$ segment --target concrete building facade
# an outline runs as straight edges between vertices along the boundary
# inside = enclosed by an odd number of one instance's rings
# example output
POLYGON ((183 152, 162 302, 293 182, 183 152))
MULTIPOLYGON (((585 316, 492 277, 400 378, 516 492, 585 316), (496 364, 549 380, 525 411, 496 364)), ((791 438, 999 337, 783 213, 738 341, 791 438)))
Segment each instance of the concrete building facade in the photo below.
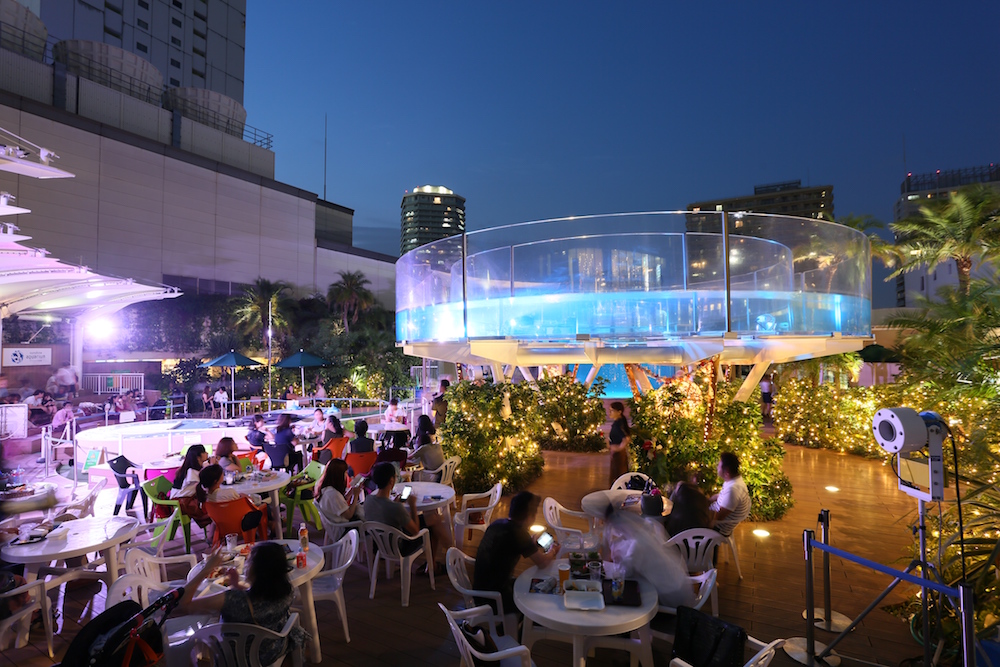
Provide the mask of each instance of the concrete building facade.
MULTIPOLYGON (((953 195, 959 188, 977 183, 988 184, 1000 190, 1000 164, 993 163, 984 166, 931 172, 920 174, 908 173, 900 187, 900 195, 894 206, 894 220, 899 221, 919 214, 920 208, 930 202, 953 195)), ((957 267, 952 259, 929 271, 925 267, 898 276, 896 280, 896 306, 901 307, 913 307, 918 304, 917 296, 932 300, 943 286, 958 287, 957 267)), ((973 267, 973 277, 986 275, 992 269, 981 267, 973 267)))
POLYGON ((400 255, 430 242, 465 232, 465 198, 442 186, 428 185, 414 188, 413 192, 406 192, 401 203, 401 226, 400 255))
POLYGON ((833 185, 827 185, 802 187, 800 180, 755 186, 753 195, 749 195, 697 202, 688 205, 687 210, 694 212, 711 212, 715 211, 736 212, 740 211, 779 214, 803 217, 833 219, 833 185))

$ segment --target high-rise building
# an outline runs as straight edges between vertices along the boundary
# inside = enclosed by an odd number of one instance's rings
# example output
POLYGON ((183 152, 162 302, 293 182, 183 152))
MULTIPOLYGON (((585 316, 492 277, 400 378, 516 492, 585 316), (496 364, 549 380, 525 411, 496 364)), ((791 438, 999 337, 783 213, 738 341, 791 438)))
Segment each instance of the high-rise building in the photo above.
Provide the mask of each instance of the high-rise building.
MULTIPOLYGON (((961 187, 979 183, 988 184, 1000 190, 1000 164, 992 163, 986 166, 930 172, 921 174, 908 173, 900 186, 901 194, 894 207, 894 220, 899 221, 918 214, 920 207, 933 200, 951 196, 961 187)), ((896 280, 896 306, 902 307, 918 305, 915 298, 918 294, 928 299, 933 299, 940 288, 947 286, 958 287, 957 267, 952 259, 937 266, 934 271, 927 271, 925 267, 898 276, 896 280)))
POLYGON ((171 87, 193 87, 214 91, 242 103, 244 94, 246 0, 26 0, 23 4, 39 16, 49 32, 49 41, 78 40, 103 43, 132 53, 149 62, 163 75, 164 83, 171 87))
POLYGON ((833 185, 827 185, 802 187, 800 180, 755 186, 753 195, 735 197, 697 202, 690 204, 687 210, 695 212, 711 212, 716 211, 735 212, 739 211, 788 215, 792 216, 833 219, 833 185))
POLYGON ((445 187, 425 185, 405 194, 401 203, 401 232, 400 251, 401 255, 422 245, 457 234, 465 232, 465 199, 445 187))

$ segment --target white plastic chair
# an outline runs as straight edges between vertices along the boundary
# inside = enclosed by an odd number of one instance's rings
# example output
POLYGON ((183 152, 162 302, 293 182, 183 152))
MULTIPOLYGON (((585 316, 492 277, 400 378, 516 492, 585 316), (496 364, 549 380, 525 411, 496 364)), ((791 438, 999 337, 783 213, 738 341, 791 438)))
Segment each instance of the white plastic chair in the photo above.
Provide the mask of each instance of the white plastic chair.
MULTIPOLYGON (((685 561, 690 575, 706 571, 715 567, 713 560, 718 547, 726 543, 726 537, 714 530, 710 529, 695 528, 684 531, 670 538, 667 543, 677 548, 685 561)), ((713 589, 712 598, 712 615, 718 617, 718 608, 717 591, 713 589)))
MULTIPOLYGON (((298 613, 292 613, 280 632, 275 632, 257 625, 237 623, 221 623, 205 626, 194 632, 187 643, 192 647, 190 652, 191 664, 196 664, 196 652, 200 652, 200 647, 206 645, 213 654, 216 650, 222 654, 220 664, 236 667, 263 667, 259 655, 263 641, 287 639, 293 628, 298 625, 299 619, 298 613)), ((301 650, 295 649, 292 654, 293 664, 297 667, 301 667, 303 658, 301 650)), ((280 667, 284 660, 283 655, 266 667, 280 667)))
POLYGON ((485 532, 489 525, 492 515, 502 496, 502 484, 498 483, 486 493, 472 494, 466 494, 462 496, 461 509, 454 515, 454 532, 455 544, 458 548, 462 547, 466 531, 469 531, 470 539, 472 530, 485 532), (488 502, 485 506, 476 506, 472 503, 485 500, 488 502))
POLYGON ((402 606, 407 607, 409 603, 411 573, 412 565, 419 556, 423 556, 428 566, 431 588, 436 590, 429 530, 424 528, 411 537, 401 531, 385 524, 374 522, 365 522, 364 527, 366 536, 365 543, 370 566, 370 599, 374 599, 380 561, 385 559, 387 580, 392 578, 392 564, 397 563, 401 571, 401 584, 402 606), (419 539, 423 542, 413 553, 405 556, 400 553, 400 541, 414 540, 419 539))
POLYGON ((108 481, 106 477, 101 477, 82 499, 74 503, 68 504, 62 508, 58 518, 62 519, 77 518, 84 518, 89 516, 93 516, 95 503, 99 494, 104 488, 108 481))
POLYGON ((597 546, 598 539, 593 530, 593 524, 590 516, 581 511, 573 511, 566 508, 553 498, 547 496, 543 503, 543 512, 546 522, 554 532, 556 539, 560 544, 560 558, 565 553, 578 549, 583 550, 591 549, 597 546), (563 517, 570 517, 588 522, 588 531, 567 526, 563 522, 563 517), (577 542, 579 546, 574 546, 577 542))
POLYGON ((10 616, 0 621, 0 654, 6 649, 10 631, 16 627, 14 643, 14 648, 21 648, 27 645, 32 615, 35 611, 39 611, 42 616, 49 658, 54 658, 53 645, 53 626, 51 607, 51 602, 46 593, 46 581, 39 579, 33 582, 19 586, 9 591, 0 594, 0 600, 15 597, 28 592, 31 596, 30 601, 23 607, 15 612, 10 616))
POLYGON ((433 476, 438 479, 438 483, 450 486, 453 486, 453 480, 454 474, 461 462, 461 457, 455 456, 447 458, 442 465, 434 469, 426 469, 421 471, 421 475, 429 477, 433 476))
POLYGON ((106 609, 124 600, 131 600, 137 602, 144 608, 149 606, 150 602, 160 597, 159 593, 172 589, 174 587, 153 580, 138 574, 127 574, 120 577, 109 587, 106 598, 106 609))
POLYGON ((647 484, 652 482, 651 478, 646 474, 639 472, 626 472, 617 478, 611 487, 611 490, 622 490, 627 488, 627 485, 633 477, 637 476, 643 479, 647 484))
MULTIPOLYGON (((783 639, 778 639, 769 643, 765 643, 750 636, 747 639, 753 648, 759 648, 759 650, 749 661, 744 664, 744 667, 767 667, 773 659, 778 649, 782 647, 787 641, 783 639)), ((695 667, 681 658, 673 658, 669 664, 672 667, 695 667)))
POLYGON ((325 562, 331 567, 322 571, 312 580, 313 594, 314 600, 333 600, 337 608, 341 618, 346 643, 350 642, 345 600, 342 586, 344 573, 354 560, 358 552, 359 534, 358 530, 352 529, 332 545, 321 547, 325 557, 325 562))
POLYGON ((197 564, 197 557, 193 554, 185 554, 173 556, 154 556, 139 548, 130 548, 125 555, 125 570, 127 574, 136 574, 144 577, 156 583, 161 583, 170 587, 177 587, 185 585, 186 579, 167 581, 166 565, 187 565, 187 571, 191 571, 197 564))
POLYGON ((732 532, 730 535, 722 535, 728 545, 732 554, 734 563, 737 569, 738 577, 741 581, 743 578, 739 562, 738 555, 734 539, 732 532))
POLYGON ((491 616, 493 610, 487 605, 459 611, 450 611, 442 603, 437 604, 444 613, 462 657, 462 664, 468 667, 474 665, 479 661, 497 662, 502 667, 534 667, 529 648, 520 644, 510 635, 498 636, 491 616), (490 634, 498 650, 493 653, 482 653, 472 647, 459 626, 459 622, 464 620, 472 622, 488 620, 490 634))
MULTIPOLYGON (((657 614, 650 622, 651 636, 673 643, 674 637, 677 609, 663 605, 659 605, 657 614)), ((696 597, 694 602, 689 606, 696 610, 700 610, 712 595, 717 581, 717 570, 711 569, 701 574, 688 576, 688 581, 693 586, 697 585, 696 597)))
POLYGON ((140 549, 152 556, 162 556, 169 534, 168 530, 173 517, 169 517, 150 523, 140 524, 137 534, 122 546, 127 549, 140 549), (149 537, 141 537, 149 532, 149 537))
POLYGON ((462 595, 467 608, 472 608, 477 606, 476 598, 492 600, 496 605, 497 612, 493 613, 489 606, 491 622, 502 624, 505 636, 516 637, 517 620, 515 615, 511 613, 511 619, 506 618, 501 594, 495 591, 475 590, 469 574, 469 566, 474 567, 475 559, 455 547, 450 547, 447 552, 446 557, 447 570, 450 581, 457 592, 462 595))

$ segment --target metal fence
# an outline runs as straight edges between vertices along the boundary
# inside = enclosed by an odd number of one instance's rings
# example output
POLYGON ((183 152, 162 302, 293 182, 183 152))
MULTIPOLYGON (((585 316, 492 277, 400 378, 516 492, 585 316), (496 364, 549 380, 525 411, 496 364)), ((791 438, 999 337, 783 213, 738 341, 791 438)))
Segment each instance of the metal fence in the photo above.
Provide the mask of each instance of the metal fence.
POLYGON ((144 393, 144 373, 84 373, 82 383, 82 390, 99 394, 116 394, 130 390, 136 390, 144 393))

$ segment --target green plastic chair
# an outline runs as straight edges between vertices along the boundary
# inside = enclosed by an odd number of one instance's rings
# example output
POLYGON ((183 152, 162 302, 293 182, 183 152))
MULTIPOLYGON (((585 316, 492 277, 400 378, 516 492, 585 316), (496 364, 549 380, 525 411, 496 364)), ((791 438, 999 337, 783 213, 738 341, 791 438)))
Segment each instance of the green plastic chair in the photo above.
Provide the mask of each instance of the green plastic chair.
MULTIPOLYGON (((296 487, 294 495, 290 497, 283 492, 280 494, 281 502, 284 506, 286 511, 285 530, 285 539, 292 539, 296 531, 293 520, 295 507, 299 508, 304 520, 311 522, 318 529, 322 528, 319 513, 315 506, 312 496, 303 499, 303 492, 307 490, 312 491, 313 484, 307 484, 296 487)), ((310 479, 314 483, 319 480, 325 467, 317 461, 312 461, 304 470, 292 478, 292 480, 310 479)))
POLYGON ((184 533, 186 553, 191 553, 191 520, 189 516, 181 512, 178 501, 172 499, 159 497, 161 493, 168 497, 172 485, 163 475, 142 484, 143 489, 147 496, 154 505, 160 505, 173 508, 167 533, 167 541, 174 540, 178 526, 182 528, 184 533))

